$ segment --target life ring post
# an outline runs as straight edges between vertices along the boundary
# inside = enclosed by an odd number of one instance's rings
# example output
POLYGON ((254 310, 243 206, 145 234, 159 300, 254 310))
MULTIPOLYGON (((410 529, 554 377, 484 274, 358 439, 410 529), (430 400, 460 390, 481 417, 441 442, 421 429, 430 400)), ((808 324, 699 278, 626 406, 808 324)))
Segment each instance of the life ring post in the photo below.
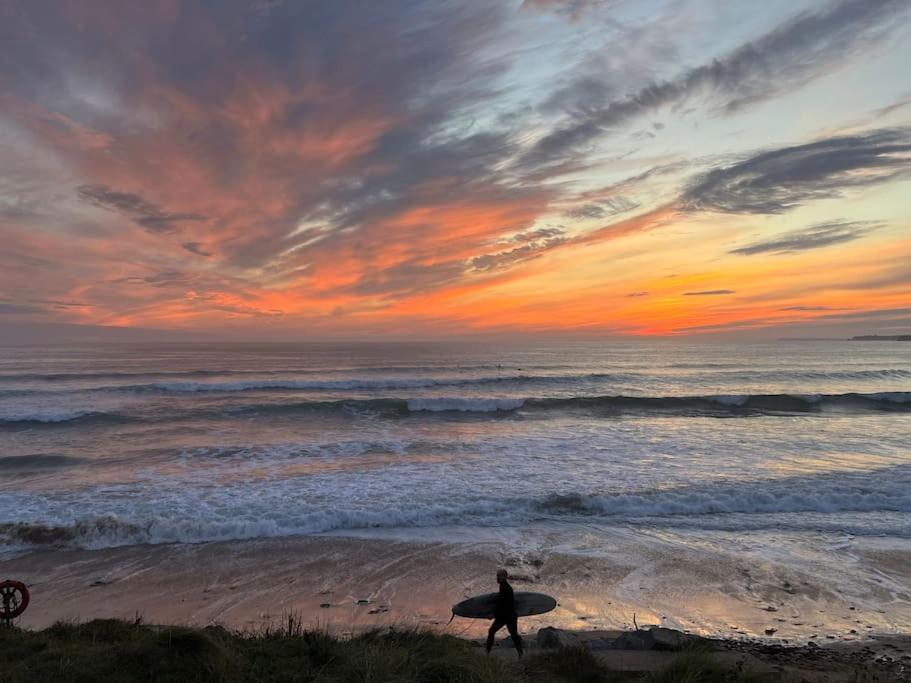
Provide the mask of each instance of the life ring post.
POLYGON ((22 581, 7 579, 0 582, 0 618, 6 626, 11 626, 12 620, 18 617, 25 611, 29 604, 30 600, 30 594, 26 585, 22 581))

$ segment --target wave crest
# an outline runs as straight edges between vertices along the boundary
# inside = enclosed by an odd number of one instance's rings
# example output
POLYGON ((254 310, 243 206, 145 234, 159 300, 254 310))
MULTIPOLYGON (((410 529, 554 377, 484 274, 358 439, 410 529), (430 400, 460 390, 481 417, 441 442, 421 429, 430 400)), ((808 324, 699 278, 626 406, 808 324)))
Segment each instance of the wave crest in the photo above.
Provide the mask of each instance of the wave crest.
MULTIPOLYGON (((580 411, 590 414, 608 416, 628 414, 657 414, 681 416, 712 416, 727 417, 815 413, 832 410, 847 414, 875 411, 911 412, 911 392, 879 392, 873 393, 815 394, 758 394, 690 396, 635 396, 621 395, 550 398, 498 397, 437 397, 349 399, 284 403, 256 403, 219 409, 182 410, 178 416, 205 419, 227 419, 237 415, 258 415, 326 411, 364 412, 390 417, 423 413, 510 413, 518 410, 540 414, 580 411)), ((100 411, 91 409, 37 408, 12 407, 0 412, 0 424, 11 426, 96 421, 144 421, 148 418, 115 411, 100 411)), ((168 413, 157 419, 176 419, 174 413, 168 413)))

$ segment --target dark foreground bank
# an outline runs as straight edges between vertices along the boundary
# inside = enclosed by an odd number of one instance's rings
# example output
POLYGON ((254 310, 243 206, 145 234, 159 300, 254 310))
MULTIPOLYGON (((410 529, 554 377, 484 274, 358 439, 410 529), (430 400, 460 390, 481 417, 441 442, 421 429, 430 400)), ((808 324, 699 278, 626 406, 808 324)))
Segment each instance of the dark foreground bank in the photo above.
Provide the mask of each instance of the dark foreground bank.
POLYGON ((654 635, 643 631, 610 635, 546 630, 531 646, 531 652, 521 661, 504 642, 487 658, 476 642, 420 630, 377 629, 342 639, 304 628, 293 617, 281 626, 254 632, 237 632, 218 627, 196 628, 146 625, 115 620, 96 620, 81 624, 56 624, 41 631, 0 628, 0 682, 74 681, 326 681, 507 682, 532 681, 597 682, 606 681, 882 681, 905 680, 907 664, 900 656, 885 656, 881 648, 787 648, 683 637, 677 631, 654 635))

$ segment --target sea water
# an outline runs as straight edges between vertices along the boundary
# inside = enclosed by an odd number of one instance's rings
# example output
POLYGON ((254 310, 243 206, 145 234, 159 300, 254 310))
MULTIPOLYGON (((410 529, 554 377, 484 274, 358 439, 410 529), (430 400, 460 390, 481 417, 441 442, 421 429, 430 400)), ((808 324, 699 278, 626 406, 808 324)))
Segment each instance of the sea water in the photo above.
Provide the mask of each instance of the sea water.
POLYGON ((610 544, 598 545, 600 529, 664 536, 686 545, 725 537, 760 555, 777 556, 814 538, 837 546, 848 538, 911 538, 911 345, 898 342, 786 342, 736 345, 645 341, 490 343, 212 344, 10 347, 0 349, 0 553, 11 554, 47 546, 103 547, 324 534, 368 534, 436 540, 523 539, 547 529, 545 549, 607 554, 610 544))

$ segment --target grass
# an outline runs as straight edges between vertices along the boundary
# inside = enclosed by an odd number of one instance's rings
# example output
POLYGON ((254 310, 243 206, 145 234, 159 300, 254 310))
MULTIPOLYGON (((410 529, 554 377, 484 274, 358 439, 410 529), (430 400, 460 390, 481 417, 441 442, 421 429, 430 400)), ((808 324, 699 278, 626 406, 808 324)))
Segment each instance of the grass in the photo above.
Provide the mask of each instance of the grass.
POLYGON ((342 641, 323 632, 306 630, 293 624, 287 629, 271 629, 253 633, 238 633, 219 628, 154 627, 113 620, 97 620, 81 624, 57 624, 39 632, 0 628, 0 681, 6 683, 57 681, 120 683, 128 681, 193 682, 279 681, 364 682, 395 681, 481 683, 512 680, 512 674, 500 661, 479 656, 471 644, 458 638, 414 630, 370 631, 342 641))
POLYGON ((650 675, 646 680, 650 683, 718 683, 726 682, 745 683, 752 683, 763 678, 746 670, 730 670, 718 663, 705 648, 696 647, 684 651, 663 671, 650 675))
POLYGON ((544 680, 565 683, 609 683, 615 681, 635 679, 637 677, 607 670, 591 652, 581 647, 545 650, 530 657, 523 661, 521 668, 529 680, 544 680))
MULTIPOLYGON (((220 628, 156 627, 116 620, 97 620, 84 623, 58 623, 40 632, 0 628, 0 683, 36 683, 54 681, 121 683, 130 681, 232 683, 242 681, 348 683, 405 682, 428 683, 505 683, 535 681, 574 683, 597 683, 636 679, 635 675, 607 671, 594 655, 585 649, 544 650, 517 661, 483 656, 476 645, 455 637, 420 630, 386 629, 369 631, 347 639, 334 638, 323 631, 304 629, 299 621, 291 616, 286 623, 255 632, 235 632, 220 628)), ((721 671, 706 653, 686 652, 667 671, 649 681, 746 681, 737 672, 721 671)))

